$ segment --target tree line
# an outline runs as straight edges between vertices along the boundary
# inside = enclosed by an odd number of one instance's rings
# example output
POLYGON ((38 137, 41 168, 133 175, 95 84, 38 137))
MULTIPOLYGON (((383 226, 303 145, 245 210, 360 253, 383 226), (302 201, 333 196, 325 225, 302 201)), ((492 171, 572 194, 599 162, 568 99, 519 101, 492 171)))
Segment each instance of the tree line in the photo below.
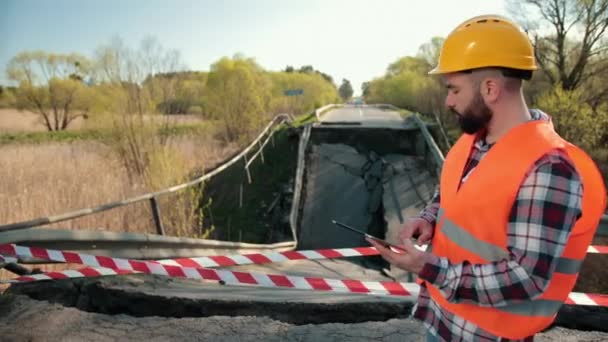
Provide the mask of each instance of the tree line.
POLYGON ((337 89, 329 75, 316 70, 311 66, 304 66, 298 70, 288 67, 282 71, 267 71, 253 59, 238 54, 232 57, 224 57, 212 64, 209 71, 189 71, 183 64, 178 51, 164 48, 155 38, 146 37, 137 48, 131 48, 117 37, 108 44, 99 46, 91 57, 78 54, 60 54, 43 51, 24 51, 13 57, 7 65, 6 74, 17 86, 0 88, 0 106, 14 106, 37 113, 48 131, 65 130, 77 118, 101 117, 108 113, 119 113, 123 115, 178 114, 192 113, 201 115, 205 118, 222 121, 226 139, 235 140, 241 135, 256 129, 259 124, 278 112, 305 113, 323 105, 339 100, 337 89), (284 96, 284 91, 289 89, 303 89, 302 95, 291 97, 284 96))

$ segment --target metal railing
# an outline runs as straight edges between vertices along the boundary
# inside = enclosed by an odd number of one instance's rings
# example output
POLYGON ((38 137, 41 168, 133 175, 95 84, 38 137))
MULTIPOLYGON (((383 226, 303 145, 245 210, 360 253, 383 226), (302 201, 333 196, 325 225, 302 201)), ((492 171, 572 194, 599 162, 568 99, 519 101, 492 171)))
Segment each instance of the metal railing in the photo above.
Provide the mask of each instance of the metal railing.
POLYGON ((310 136, 312 124, 306 125, 300 138, 298 150, 298 156, 294 187, 294 192, 289 219, 294 241, 297 243, 298 235, 297 228, 300 206, 301 192, 303 183, 305 163, 305 154, 310 136))
POLYGON ((436 174, 439 178, 441 174, 441 171, 445 158, 443 154, 429 131, 426 125, 419 117, 417 113, 414 113, 412 116, 414 120, 419 126, 425 140, 435 161, 436 167, 436 174))

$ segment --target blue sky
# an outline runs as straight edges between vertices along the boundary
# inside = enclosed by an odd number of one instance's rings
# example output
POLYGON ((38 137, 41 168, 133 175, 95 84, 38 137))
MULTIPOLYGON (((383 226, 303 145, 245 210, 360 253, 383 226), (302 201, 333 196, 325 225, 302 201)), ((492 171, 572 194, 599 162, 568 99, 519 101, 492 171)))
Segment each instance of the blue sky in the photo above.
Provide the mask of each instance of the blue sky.
POLYGON ((403 56, 416 54, 419 46, 435 36, 446 36, 457 24, 470 17, 484 13, 507 14, 503 0, 377 0, 373 1, 353 0, 222 0, 211 1, 109 0, 102 1, 83 0, 0 0, 0 84, 9 84, 5 73, 6 63, 20 51, 40 49, 58 53, 76 52, 91 57, 97 46, 110 42, 114 36, 120 36, 126 44, 136 48, 145 36, 155 36, 164 48, 178 50, 185 65, 191 70, 208 70, 210 65, 222 57, 241 53, 248 57, 254 57, 266 70, 282 70, 287 65, 298 67, 308 65, 331 75, 338 84, 344 78, 351 80, 356 93, 360 93, 360 84, 383 74, 388 64, 403 56))

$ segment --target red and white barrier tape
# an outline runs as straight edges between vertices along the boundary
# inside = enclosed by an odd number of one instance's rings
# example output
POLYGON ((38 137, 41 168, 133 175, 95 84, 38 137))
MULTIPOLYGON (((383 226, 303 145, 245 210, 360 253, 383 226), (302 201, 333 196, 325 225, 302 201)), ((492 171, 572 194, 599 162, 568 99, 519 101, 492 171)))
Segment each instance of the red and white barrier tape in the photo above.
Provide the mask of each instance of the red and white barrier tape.
POLYGON ((608 246, 598 245, 592 245, 588 247, 587 253, 608 254, 608 246))
POLYGON ((0 281, 0 283, 7 283, 11 284, 16 283, 32 282, 36 281, 69 279, 88 277, 94 277, 114 275, 119 275, 139 273, 139 272, 124 270, 114 270, 109 268, 99 267, 88 267, 76 270, 53 271, 22 276, 7 280, 0 281))
MULTIPOLYGON (((88 267, 78 270, 72 270, 49 272, 19 277, 8 281, 10 283, 16 283, 49 280, 58 280, 71 278, 92 277, 112 275, 122 275, 126 274, 139 273, 125 270, 114 270, 107 268, 101 268, 88 267)), ((596 294, 590 294, 575 292, 571 292, 566 300, 566 304, 593 306, 603 306, 608 307, 608 295, 596 294)), ((407 285, 408 290, 412 296, 416 296, 419 292, 419 285, 415 283, 401 283, 401 285, 407 285)), ((340 282, 346 280, 339 280, 323 279, 327 282, 340 282)), ((302 289, 297 285, 292 288, 302 289)), ((365 283, 374 283, 372 282, 362 282, 365 283)))
MULTIPOLYGON (((359 256, 370 256, 379 255, 378 251, 373 247, 358 247, 354 248, 328 249, 279 252, 272 252, 222 256, 209 256, 190 258, 168 259, 157 261, 163 264, 190 267, 223 267, 239 265, 256 264, 262 264, 280 262, 291 260, 315 260, 341 258, 359 256)), ((608 246, 589 246, 587 253, 604 254, 608 254, 608 246)), ((419 249, 426 249, 426 245, 419 247, 419 249)))
POLYGON ((18 259, 13 257, 5 256, 4 256, 0 254, 0 263, 8 264, 9 263, 14 263, 18 262, 18 259))
MULTIPOLYGON (((372 256, 380 254, 374 247, 358 247, 356 248, 326 249, 318 250, 289 251, 285 252, 274 252, 229 255, 225 256, 207 256, 191 258, 166 259, 156 261, 162 264, 167 265, 190 267, 225 267, 238 265, 259 264, 282 262, 292 260, 316 260, 340 258, 360 256, 372 256)), ((594 254, 608 254, 608 246, 589 246, 587 253, 594 254)), ((17 259, 10 258, 11 262, 15 262, 17 259)), ((421 247, 426 249, 426 245, 421 247)))
POLYGON ((277 252, 256 253, 239 255, 215 256, 205 256, 201 257, 172 259, 158 260, 158 262, 167 265, 172 265, 190 267, 223 267, 239 265, 272 263, 281 262, 292 260, 315 260, 341 258, 360 256, 368 256, 379 255, 378 251, 373 247, 360 247, 356 248, 329 249, 277 252))
MULTIPOLYGON (((355 248, 329 249, 277 252, 273 251, 264 253, 241 254, 222 256, 208 256, 189 258, 167 259, 152 261, 167 265, 200 268, 225 267, 238 265, 261 264, 281 262, 292 260, 316 260, 342 258, 357 256, 368 256, 379 255, 378 251, 373 247, 359 247, 355 248)), ((49 280, 56 280, 69 278, 94 277, 98 276, 123 274, 140 273, 123 270, 118 272, 109 268, 101 267, 90 267, 77 270, 55 271, 41 273, 18 277, 13 279, 0 282, 13 283, 49 280)))
POLYGON ((594 306, 599 306, 608 307, 608 295, 604 294, 591 294, 587 293, 571 292, 565 302, 567 304, 583 305, 594 306))
MULTIPOLYGON (((12 283, 59 279, 138 273, 156 274, 173 277, 179 277, 202 280, 221 280, 230 285, 254 285, 266 287, 283 287, 313 290, 362 293, 377 295, 408 296, 416 295, 420 290, 415 283, 382 282, 328 279, 312 277, 303 277, 217 270, 196 266, 201 263, 217 266, 229 266, 241 264, 268 263, 289 260, 318 259, 368 255, 378 255, 377 251, 372 247, 311 251, 289 252, 274 252, 245 255, 219 256, 152 261, 141 261, 90 255, 31 247, 25 247, 13 245, 0 245, 0 253, 13 256, 32 257, 53 261, 75 263, 93 266, 79 270, 68 270, 23 276, 6 281, 12 283)), ((566 304, 608 306, 608 295, 571 292, 566 304)))
MULTIPOLYGON (((164 265, 157 262, 133 260, 103 256, 97 256, 64 251, 50 250, 33 247, 6 245, 0 245, 0 253, 5 255, 25 257, 34 257, 45 260, 81 264, 95 267, 94 271, 86 270, 92 274, 96 272, 105 272, 98 267, 111 269, 117 273, 124 272, 137 272, 167 276, 203 280, 222 281, 230 285, 253 285, 274 288, 280 287, 298 289, 338 292, 346 292, 384 296, 408 296, 412 297, 418 294, 419 287, 413 283, 404 283, 385 281, 363 281, 347 279, 342 280, 313 277, 306 277, 243 272, 193 267, 187 267, 171 265, 164 265)), ((55 272, 55 276, 62 276, 69 272, 79 272, 77 271, 65 271, 63 272, 55 272)), ((36 275, 26 276, 35 279, 36 275)))

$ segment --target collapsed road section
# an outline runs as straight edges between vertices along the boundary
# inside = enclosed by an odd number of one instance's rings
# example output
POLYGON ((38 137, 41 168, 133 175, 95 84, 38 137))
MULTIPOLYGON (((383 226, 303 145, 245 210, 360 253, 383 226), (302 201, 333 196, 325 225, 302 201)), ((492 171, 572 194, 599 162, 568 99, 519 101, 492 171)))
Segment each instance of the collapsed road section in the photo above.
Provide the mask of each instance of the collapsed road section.
MULTIPOLYGON (((227 276, 220 281, 195 281, 155 275, 136 275, 73 279, 19 284, 10 288, 9 292, 78 308, 82 310, 113 315, 181 317, 240 316, 258 316, 298 325, 337 322, 349 323, 386 320, 407 317, 415 297, 413 292, 407 297, 376 295, 392 280, 407 281, 405 275, 388 269, 378 257, 362 256, 338 259, 334 258, 282 259, 275 254, 271 263, 236 264, 228 267, 216 265, 217 272, 227 276), (259 284, 280 283, 277 288, 248 286, 254 280, 259 284), (241 283, 237 286, 224 282, 232 276, 241 283), (358 294, 366 285, 368 290, 377 290, 364 295, 358 294)), ((298 251, 307 250, 303 256, 314 256, 319 250, 367 246, 361 236, 339 228, 330 222, 333 218, 395 243, 396 233, 407 217, 418 212, 431 198, 437 183, 437 164, 427 137, 415 119, 385 124, 344 123, 336 122, 315 124, 309 131, 310 137, 305 145, 301 176, 296 183, 301 187, 297 222, 298 251)), ((601 308, 589 308, 588 316, 576 327, 597 330, 596 324, 589 325, 590 317, 600 321, 606 317, 601 308)), ((563 318, 561 313, 557 322, 572 324, 576 320, 563 318)), ((562 312, 572 309, 566 305, 562 312)), ((571 316, 585 317, 579 313, 571 316)))
POLYGON ((331 223, 334 219, 363 230, 370 234, 396 242, 396 233, 407 217, 416 213, 431 200, 437 184, 436 166, 431 157, 422 133, 414 120, 409 120, 400 125, 386 128, 346 125, 319 125, 312 130, 307 156, 303 193, 301 222, 299 226, 298 249, 311 249, 367 246, 362 236, 342 229, 331 223))

